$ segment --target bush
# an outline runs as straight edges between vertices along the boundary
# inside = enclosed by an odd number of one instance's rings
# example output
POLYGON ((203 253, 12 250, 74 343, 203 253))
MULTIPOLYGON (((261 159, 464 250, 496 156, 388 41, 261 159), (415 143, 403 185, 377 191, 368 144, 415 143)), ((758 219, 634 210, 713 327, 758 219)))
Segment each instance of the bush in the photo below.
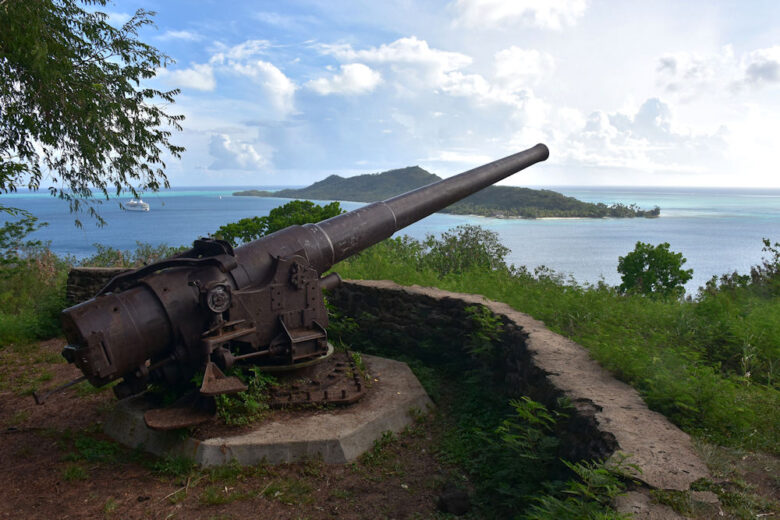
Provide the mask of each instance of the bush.
POLYGON ((336 216, 344 212, 337 201, 323 206, 318 205, 308 200, 293 200, 285 205, 272 209, 268 216, 245 218, 238 221, 221 226, 214 234, 215 237, 229 242, 234 246, 255 240, 261 237, 293 225, 300 225, 308 223, 315 223, 336 216))
POLYGON ((506 269, 505 257, 511 251, 501 244, 497 233, 474 225, 462 225, 445 232, 438 238, 429 234, 423 244, 426 249, 422 262, 443 277, 451 273, 461 273, 469 269, 476 268, 489 270, 506 269))
POLYGON ((65 302, 64 283, 72 260, 60 258, 53 254, 43 242, 26 239, 28 235, 46 224, 38 222, 37 218, 26 212, 20 212, 23 216, 17 221, 6 222, 0 229, 0 346, 12 343, 28 343, 37 339, 47 339, 57 334, 60 330, 59 313, 65 302))
POLYGON ((97 243, 93 244, 97 251, 95 254, 79 262, 79 265, 91 267, 112 267, 135 268, 150 264, 172 256, 188 249, 186 246, 172 247, 165 244, 154 246, 150 244, 137 241, 135 250, 120 250, 97 243))

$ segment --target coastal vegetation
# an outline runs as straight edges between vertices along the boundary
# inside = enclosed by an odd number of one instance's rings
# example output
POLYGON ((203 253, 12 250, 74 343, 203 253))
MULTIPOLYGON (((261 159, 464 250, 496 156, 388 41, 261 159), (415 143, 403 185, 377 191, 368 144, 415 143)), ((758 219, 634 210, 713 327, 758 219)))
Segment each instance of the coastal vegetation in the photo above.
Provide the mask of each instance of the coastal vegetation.
MULTIPOLYGON (((584 202, 572 197, 568 197, 551 190, 537 190, 518 187, 490 186, 442 210, 441 213, 466 214, 496 217, 545 218, 550 217, 611 218, 657 217, 661 214, 659 207, 644 211, 635 205, 592 203, 584 202)), ((287 189, 276 191, 248 190, 232 193, 236 196, 278 197, 282 198, 371 202, 388 199, 394 196, 426 185, 442 179, 436 175, 428 172, 417 165, 376 174, 366 174, 348 178, 332 175, 303 189, 287 189)))

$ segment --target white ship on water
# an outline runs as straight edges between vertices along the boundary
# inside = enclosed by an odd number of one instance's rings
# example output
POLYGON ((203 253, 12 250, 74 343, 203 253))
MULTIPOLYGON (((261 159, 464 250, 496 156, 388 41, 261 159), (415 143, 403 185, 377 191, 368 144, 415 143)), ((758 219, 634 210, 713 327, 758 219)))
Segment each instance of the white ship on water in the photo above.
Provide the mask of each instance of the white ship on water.
POLYGON ((129 211, 150 211, 150 207, 148 203, 144 202, 140 199, 133 199, 125 204, 125 208, 129 211))

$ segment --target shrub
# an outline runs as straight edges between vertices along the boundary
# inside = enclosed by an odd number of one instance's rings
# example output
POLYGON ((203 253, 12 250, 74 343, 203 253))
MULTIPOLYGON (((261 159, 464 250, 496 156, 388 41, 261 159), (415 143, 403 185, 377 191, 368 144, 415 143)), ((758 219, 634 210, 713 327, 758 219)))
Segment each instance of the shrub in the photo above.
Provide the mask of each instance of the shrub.
POLYGON ((28 235, 46 224, 38 222, 37 218, 26 212, 19 212, 23 215, 19 220, 7 222, 0 227, 0 345, 6 345, 10 343, 28 343, 37 339, 46 339, 55 335, 60 331, 59 312, 64 305, 65 299, 64 283, 71 260, 60 258, 53 254, 43 242, 27 239, 28 235))
POLYGON ((223 225, 214 233, 215 237, 229 242, 234 246, 254 240, 292 225, 300 225, 308 223, 315 223, 343 213, 339 203, 335 202, 322 206, 307 200, 293 200, 285 205, 272 209, 268 216, 244 218, 236 222, 223 225))
POLYGON ((136 241, 136 249, 132 250, 120 250, 97 243, 93 244, 97 251, 94 255, 82 260, 79 264, 83 266, 96 267, 114 267, 135 268, 150 264, 169 257, 188 249, 186 246, 173 247, 163 244, 156 246, 138 241, 136 241))
POLYGON ((423 258, 423 263, 438 273, 442 277, 452 273, 462 273, 469 269, 476 268, 490 270, 506 268, 505 257, 511 251, 501 244, 497 233, 474 225, 462 225, 445 232, 438 238, 432 235, 428 235, 423 243, 426 249, 423 258))

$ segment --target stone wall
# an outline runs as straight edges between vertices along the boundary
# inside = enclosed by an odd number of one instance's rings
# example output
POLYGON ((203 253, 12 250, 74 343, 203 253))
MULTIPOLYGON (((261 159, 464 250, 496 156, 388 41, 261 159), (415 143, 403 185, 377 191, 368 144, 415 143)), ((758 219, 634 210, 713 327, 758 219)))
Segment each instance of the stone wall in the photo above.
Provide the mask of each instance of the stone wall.
POLYGON ((499 357, 493 365, 495 377, 508 395, 526 395, 553 408, 561 397, 571 404, 568 421, 561 425, 560 436, 565 447, 562 456, 572 460, 629 456, 628 461, 641 469, 637 478, 651 488, 689 491, 690 484, 700 478, 709 478, 709 471, 693 450, 689 436, 670 423, 664 416, 648 409, 635 389, 617 380, 593 360, 583 347, 547 329, 544 324, 502 303, 490 301, 478 295, 461 294, 417 286, 405 287, 386 281, 346 281, 327 298, 337 311, 355 320, 360 332, 354 335, 355 341, 375 344, 420 358, 441 355, 449 348, 452 356, 462 356, 466 340, 474 330, 474 312, 466 309, 476 306, 484 307, 502 322, 502 331, 497 337, 499 357))
MULTIPOLYGON (((498 315, 498 328, 492 341, 492 354, 486 358, 476 358, 469 353, 470 339, 480 331, 479 307, 485 307, 482 300, 476 301, 463 295, 441 295, 422 288, 405 288, 382 282, 363 282, 347 281, 328 295, 328 301, 341 313, 355 320, 358 326, 355 332, 346 334, 344 339, 353 349, 418 358, 432 366, 452 362, 456 358, 462 359, 463 372, 482 364, 493 374, 494 391, 503 393, 506 399, 528 396, 551 409, 558 408, 560 398, 572 398, 553 385, 545 372, 535 362, 527 347, 528 333, 519 325, 504 315, 498 315)), ((570 399, 567 419, 559 422, 557 436, 562 439, 560 457, 569 460, 595 459, 604 460, 619 448, 612 432, 600 430, 595 415, 597 408, 590 399, 582 397, 570 399)))
POLYGON ((71 269, 66 283, 66 298, 70 306, 87 300, 93 297, 116 275, 129 271, 131 269, 117 268, 80 267, 71 269))

